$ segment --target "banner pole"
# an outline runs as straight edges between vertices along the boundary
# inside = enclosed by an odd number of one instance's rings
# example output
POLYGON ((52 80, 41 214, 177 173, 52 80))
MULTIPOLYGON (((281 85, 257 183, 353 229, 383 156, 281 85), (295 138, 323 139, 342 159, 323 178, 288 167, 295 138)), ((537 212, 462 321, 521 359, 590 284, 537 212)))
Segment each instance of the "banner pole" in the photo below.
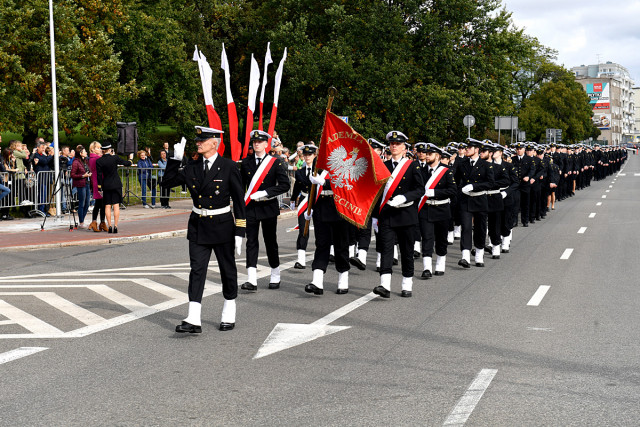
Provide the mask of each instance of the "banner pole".
MULTIPOLYGON (((316 184, 312 184, 311 188, 309 192, 309 198, 307 210, 307 216, 311 215, 316 196, 318 190, 316 184)), ((338 92, 335 87, 331 86, 328 91, 329 94, 327 108, 325 114, 325 122, 326 120, 326 113, 331 111, 333 100, 338 92)), ((305 220, 304 237, 308 236, 310 220, 305 220)), ((314 166, 313 175, 317 175, 317 156, 314 160, 314 166)), ((318 148, 318 154, 320 151, 320 146, 322 143, 322 138, 321 136, 318 148)), ((323 133, 324 131, 324 122, 323 124, 323 133)))

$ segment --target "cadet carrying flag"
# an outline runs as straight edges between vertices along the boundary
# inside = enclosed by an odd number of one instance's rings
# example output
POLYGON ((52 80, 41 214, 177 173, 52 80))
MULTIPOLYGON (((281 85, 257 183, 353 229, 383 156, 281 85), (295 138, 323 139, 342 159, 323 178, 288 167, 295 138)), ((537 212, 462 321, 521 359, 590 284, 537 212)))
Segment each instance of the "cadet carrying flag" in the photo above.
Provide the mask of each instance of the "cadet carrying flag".
POLYGON ((268 42, 267 49, 265 57, 264 70, 262 84, 260 99, 260 108, 259 121, 259 125, 258 129, 263 131, 263 113, 264 95, 267 82, 267 73, 268 67, 273 61, 271 57, 270 50, 270 42, 268 42))
MULTIPOLYGON (((274 97, 274 101, 271 114, 268 133, 271 135, 274 135, 275 126, 277 113, 277 109, 280 89, 283 71, 283 67, 287 56, 287 48, 285 48, 283 56, 279 64, 276 74, 275 80, 274 97)), ((271 145, 271 138, 269 141, 269 148, 271 145)))
POLYGON ((242 147, 238 139, 238 121, 236 108, 230 88, 230 68, 223 42, 222 46, 221 63, 221 67, 224 71, 225 76, 226 92, 228 112, 229 128, 229 136, 231 155, 232 161, 238 161, 242 153, 242 147))
POLYGON ((332 112, 327 111, 317 161, 317 167, 328 171, 337 211, 344 218, 351 223, 359 227, 365 227, 375 204, 383 188, 391 174, 380 158, 373 150, 365 138, 359 134, 332 112))
MULTIPOLYGON (((209 126, 210 127, 216 129, 222 129, 221 120, 214 107, 212 96, 212 70, 204 55, 199 51, 196 44, 193 58, 198 64, 201 80, 205 102, 209 126)), ((222 135, 220 135, 220 143, 217 151, 223 156, 225 150, 225 146, 223 142, 222 135)))

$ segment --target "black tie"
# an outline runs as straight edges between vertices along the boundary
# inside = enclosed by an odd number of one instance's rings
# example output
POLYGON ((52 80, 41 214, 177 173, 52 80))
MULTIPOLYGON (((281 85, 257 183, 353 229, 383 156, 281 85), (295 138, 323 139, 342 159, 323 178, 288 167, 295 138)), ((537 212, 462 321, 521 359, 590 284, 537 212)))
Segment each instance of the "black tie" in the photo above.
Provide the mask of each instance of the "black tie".
POLYGON ((471 160, 471 166, 474 167, 476 162, 475 160, 471 160))
POLYGON ((260 166, 261 162, 263 159, 264 158, 258 158, 256 159, 257 161, 257 166, 260 166))
POLYGON ((209 171, 209 160, 205 160, 205 176, 209 171))
POLYGON ((308 166, 306 169, 306 177, 309 178, 310 174, 310 169, 308 166))
POLYGON ((393 169, 395 169, 397 165, 397 162, 396 161, 392 161, 392 165, 393 169))

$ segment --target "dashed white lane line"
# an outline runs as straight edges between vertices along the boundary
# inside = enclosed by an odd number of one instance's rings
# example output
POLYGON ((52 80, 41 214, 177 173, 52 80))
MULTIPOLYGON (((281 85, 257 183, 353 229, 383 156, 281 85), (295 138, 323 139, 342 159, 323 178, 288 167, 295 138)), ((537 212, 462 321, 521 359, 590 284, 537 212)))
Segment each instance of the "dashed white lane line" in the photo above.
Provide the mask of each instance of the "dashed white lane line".
POLYGON ((614 185, 609 185, 609 188, 612 188, 613 186, 614 185))
POLYGON ((590 213, 589 218, 594 218, 596 215, 596 213, 590 213))
POLYGON ((550 286, 545 285, 541 285, 538 289, 534 294, 527 304, 527 306, 538 306, 550 288, 550 286))
POLYGON ((571 255, 574 249, 572 248, 567 248, 563 253, 560 258, 562 260, 568 260, 571 255))
POLYGON ((611 191, 609 190, 604 191, 607 193, 608 193, 611 191))
POLYGON ((44 347, 23 347, 13 350, 0 354, 0 364, 2 364, 22 358, 48 349, 44 347))
POLYGON ((606 195, 602 195, 602 198, 605 199, 608 197, 606 195))
POLYGON ((497 369, 483 369, 477 376, 444 422, 443 426, 460 426, 464 425, 494 378, 497 373, 497 369))
POLYGON ((595 205, 597 206, 601 206, 602 204, 602 202, 599 202, 595 205))
POLYGON ((580 234, 584 234, 587 229, 587 227, 581 227, 578 231, 577 233, 580 234))

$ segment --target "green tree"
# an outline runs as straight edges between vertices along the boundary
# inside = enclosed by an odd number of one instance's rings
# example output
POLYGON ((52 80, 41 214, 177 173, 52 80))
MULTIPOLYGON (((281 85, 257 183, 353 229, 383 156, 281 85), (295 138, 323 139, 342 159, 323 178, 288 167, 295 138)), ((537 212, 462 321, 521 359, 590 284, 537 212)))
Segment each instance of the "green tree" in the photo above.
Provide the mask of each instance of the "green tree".
MULTIPOLYGON (((86 135, 103 136, 105 127, 119 118, 124 102, 135 93, 133 82, 118 82, 122 62, 114 50, 110 37, 126 20, 120 0, 66 0, 55 3, 54 12, 56 47, 57 100, 60 129, 68 135, 79 133, 86 135)), ((0 128, 23 134, 25 141, 32 141, 41 129, 50 137, 52 118, 52 102, 48 2, 44 0, 31 0, 23 1, 5 0, 0 5, 0 24, 4 34, 0 42, 0 94, 3 100, 0 106, 0 128)))

